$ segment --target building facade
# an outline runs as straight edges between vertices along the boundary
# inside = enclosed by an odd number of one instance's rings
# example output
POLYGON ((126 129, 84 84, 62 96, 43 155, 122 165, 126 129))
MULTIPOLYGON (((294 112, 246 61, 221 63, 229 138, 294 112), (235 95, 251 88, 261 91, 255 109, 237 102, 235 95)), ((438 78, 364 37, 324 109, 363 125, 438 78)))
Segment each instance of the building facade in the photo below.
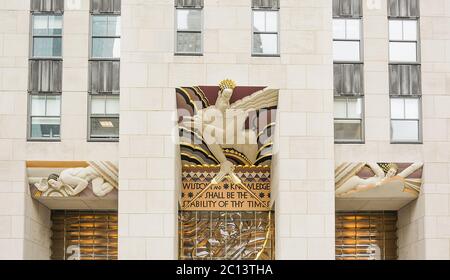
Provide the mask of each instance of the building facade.
MULTIPOLYGON (((204 258, 333 259, 450 259, 450 1, 444 0, 226 0, 64 0, 1 0, 0 11, 0 192, 0 259, 200 259, 204 258), (259 215, 257 208, 197 209, 194 216, 180 201, 187 174, 187 163, 196 162, 180 141, 180 99, 194 95, 211 101, 227 91, 242 99, 232 101, 241 104, 262 92, 266 95, 276 89, 276 98, 249 106, 260 114, 260 109, 275 108, 274 129, 266 146, 260 147, 258 155, 269 146, 270 201, 259 215), (227 233, 201 241, 199 228, 204 221, 227 233), (186 218, 194 220, 194 236, 182 229, 186 218), (240 244, 232 246, 236 229, 240 244), (249 242, 242 228, 249 224, 249 242), (259 235, 256 224, 264 224, 259 235)), ((218 159, 213 175, 225 169, 218 159)), ((261 167, 249 159, 250 173, 261 167)), ((226 175, 240 174, 238 163, 226 175)), ((200 160, 196 167, 208 165, 200 160)), ((205 101, 203 107, 213 106, 205 101)))

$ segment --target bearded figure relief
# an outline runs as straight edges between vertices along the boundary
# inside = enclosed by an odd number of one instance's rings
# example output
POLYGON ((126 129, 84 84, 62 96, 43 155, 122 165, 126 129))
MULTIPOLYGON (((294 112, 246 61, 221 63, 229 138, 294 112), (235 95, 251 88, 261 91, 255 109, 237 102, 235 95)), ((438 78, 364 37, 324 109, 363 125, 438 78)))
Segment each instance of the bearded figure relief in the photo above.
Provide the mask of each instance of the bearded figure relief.
POLYGON ((58 173, 53 172, 46 177, 35 177, 31 176, 28 178, 30 185, 37 189, 40 197, 73 197, 78 196, 84 192, 89 187, 94 195, 97 197, 103 197, 113 191, 118 189, 118 171, 117 164, 105 161, 92 161, 86 162, 86 166, 82 167, 77 167, 64 169, 58 173))

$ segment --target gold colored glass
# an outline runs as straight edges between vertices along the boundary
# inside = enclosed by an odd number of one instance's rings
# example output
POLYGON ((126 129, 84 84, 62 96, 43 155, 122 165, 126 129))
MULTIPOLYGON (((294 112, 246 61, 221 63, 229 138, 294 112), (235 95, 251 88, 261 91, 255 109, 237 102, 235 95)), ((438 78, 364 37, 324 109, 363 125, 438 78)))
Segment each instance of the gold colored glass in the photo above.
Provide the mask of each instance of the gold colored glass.
POLYGON ((274 259, 274 223, 273 212, 256 212, 252 211, 242 212, 197 211, 196 211, 179 211, 179 259, 184 260, 256 260, 270 260, 274 259))
POLYGON ((353 213, 336 213, 336 239, 335 244, 337 260, 397 260, 397 212, 367 212, 363 213, 355 212, 353 213))
POLYGON ((82 260, 117 260, 118 221, 117 212, 113 211, 52 211, 52 246, 51 244, 52 254, 51 259, 56 260, 65 260, 69 259, 82 260))

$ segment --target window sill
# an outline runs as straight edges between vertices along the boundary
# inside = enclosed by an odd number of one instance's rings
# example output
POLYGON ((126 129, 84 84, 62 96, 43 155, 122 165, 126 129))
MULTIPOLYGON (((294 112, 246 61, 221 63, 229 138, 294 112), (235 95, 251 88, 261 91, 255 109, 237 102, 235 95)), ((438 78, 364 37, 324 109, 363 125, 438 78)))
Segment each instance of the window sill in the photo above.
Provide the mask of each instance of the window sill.
POLYGON ((174 56, 203 56, 203 53, 174 53, 174 56))
POLYGON ((365 141, 335 141, 334 144, 337 145, 364 145, 365 143, 365 141))
POLYGON ((118 143, 119 141, 118 137, 117 139, 95 138, 91 138, 86 140, 88 141, 86 142, 95 143, 103 142, 106 143, 118 143))
POLYGON ((250 56, 255 57, 272 57, 276 58, 277 57, 281 57, 281 55, 279 54, 253 54, 250 56))
POLYGON ((105 57, 105 58, 96 57, 94 58, 89 58, 89 61, 120 61, 120 58, 109 58, 105 57))
POLYGON ((34 138, 29 138, 28 137, 27 142, 61 142, 61 141, 60 137, 59 139, 50 139, 34 138))
POLYGON ((396 142, 392 142, 391 140, 390 144, 393 145, 422 145, 424 144, 423 141, 411 142, 400 142, 402 141, 396 142))
POLYGON ((29 60, 33 60, 38 61, 38 60, 47 61, 62 61, 63 59, 63 57, 30 57, 29 60))

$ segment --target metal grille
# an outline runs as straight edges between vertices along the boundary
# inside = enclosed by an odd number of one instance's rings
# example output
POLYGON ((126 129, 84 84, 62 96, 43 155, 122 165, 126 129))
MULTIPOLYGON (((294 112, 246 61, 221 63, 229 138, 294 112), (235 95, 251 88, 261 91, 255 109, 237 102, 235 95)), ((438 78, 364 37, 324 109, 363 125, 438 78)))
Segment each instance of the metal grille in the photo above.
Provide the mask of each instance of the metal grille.
POLYGON ((334 96, 360 96, 364 95, 363 90, 363 64, 334 64, 334 96))
POLYGON ((397 212, 375 212, 357 213, 336 213, 336 260, 397 260, 397 230, 396 226, 397 220, 397 212))
POLYGON ((28 91, 31 93, 61 93, 62 89, 62 60, 29 60, 29 87, 28 91))
POLYGON ((391 17, 419 17, 420 15, 420 9, 419 0, 388 0, 388 16, 391 17))
POLYGON ((279 9, 280 7, 279 0, 252 0, 252 8, 267 9, 279 9))
POLYGON ((333 13, 333 17, 361 17, 362 15, 362 7, 361 0, 333 0, 333 7, 332 5, 333 13))
POLYGON ((408 95, 421 96, 421 65, 389 65, 390 94, 391 95, 399 96, 408 95))
POLYGON ((272 212, 256 212, 252 211, 248 212, 191 211, 179 211, 179 259, 184 260, 200 259, 207 260, 269 260, 274 259, 274 221, 272 212))
POLYGON ((120 61, 90 61, 89 64, 89 93, 113 93, 118 94, 120 91, 120 61))
POLYGON ((180 8, 187 7, 191 7, 202 8, 204 5, 204 0, 175 0, 175 7, 180 8))
POLYGON ((90 10, 92 14, 111 13, 117 14, 121 12, 121 0, 91 0, 90 10))
POLYGON ((105 211, 52 211, 52 251, 51 259, 56 260, 117 260, 118 221, 117 212, 105 211))
POLYGON ((64 10, 64 0, 31 0, 31 9, 30 7, 31 12, 47 12, 62 13, 64 10))

